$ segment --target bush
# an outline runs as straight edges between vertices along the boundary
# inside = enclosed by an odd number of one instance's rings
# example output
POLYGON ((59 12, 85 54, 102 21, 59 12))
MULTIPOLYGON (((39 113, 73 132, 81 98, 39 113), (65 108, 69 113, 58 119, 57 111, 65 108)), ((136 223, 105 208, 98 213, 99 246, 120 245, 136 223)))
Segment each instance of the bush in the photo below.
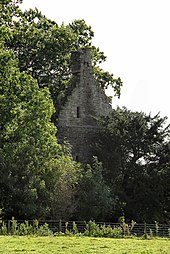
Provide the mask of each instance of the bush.
POLYGON ((1 224, 0 231, 0 235, 8 235, 8 232, 6 224, 3 222, 1 224))
POLYGON ((118 238, 122 238, 123 235, 123 231, 121 227, 116 227, 112 228, 109 224, 109 226, 103 225, 101 226, 95 223, 95 221, 89 221, 86 225, 86 229, 84 233, 85 236, 102 237, 118 238))
POLYGON ((34 220, 32 225, 28 223, 30 222, 26 221, 24 223, 18 224, 16 220, 12 216, 11 224, 8 228, 4 222, 1 223, 0 228, 0 235, 14 235, 25 236, 29 235, 42 236, 46 236, 51 235, 53 234, 51 230, 49 228, 48 224, 46 223, 43 225, 39 226, 38 220, 34 220))

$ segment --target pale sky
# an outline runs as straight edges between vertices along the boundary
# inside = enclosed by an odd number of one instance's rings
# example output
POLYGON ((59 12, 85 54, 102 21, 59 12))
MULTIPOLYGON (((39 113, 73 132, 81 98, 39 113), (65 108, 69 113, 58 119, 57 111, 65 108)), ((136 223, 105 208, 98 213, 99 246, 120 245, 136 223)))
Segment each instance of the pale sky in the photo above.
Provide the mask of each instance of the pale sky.
POLYGON ((120 76, 124 84, 122 90, 120 99, 113 98, 113 107, 120 106, 124 106, 133 111, 141 111, 154 114, 160 112, 161 116, 168 116, 168 123, 170 118, 170 73, 169 69, 170 65, 170 1, 168 0, 83 0, 23 0, 22 9, 27 9, 36 7, 47 17, 55 21, 60 25, 63 21, 66 25, 76 19, 84 19, 88 25, 91 25, 95 34, 93 42, 93 45, 97 46, 104 52, 107 57, 106 63, 102 67, 112 73, 116 76, 120 76))

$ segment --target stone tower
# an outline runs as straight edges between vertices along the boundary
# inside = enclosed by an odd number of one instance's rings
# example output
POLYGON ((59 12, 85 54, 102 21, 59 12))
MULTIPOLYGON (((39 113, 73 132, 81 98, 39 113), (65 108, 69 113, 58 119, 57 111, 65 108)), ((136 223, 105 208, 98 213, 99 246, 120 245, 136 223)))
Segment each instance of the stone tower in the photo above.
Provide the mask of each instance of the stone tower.
POLYGON ((66 138, 72 146, 72 153, 74 160, 82 162, 89 162, 93 154, 91 145, 94 142, 98 135, 100 128, 98 124, 98 120, 101 115, 106 115, 113 109, 109 103, 108 98, 98 84, 94 77, 92 73, 91 50, 86 48, 84 49, 80 49, 72 53, 71 59, 72 83, 72 89, 70 95, 68 95, 65 103, 62 107, 59 113, 58 122, 58 133, 59 141, 62 142, 66 138))

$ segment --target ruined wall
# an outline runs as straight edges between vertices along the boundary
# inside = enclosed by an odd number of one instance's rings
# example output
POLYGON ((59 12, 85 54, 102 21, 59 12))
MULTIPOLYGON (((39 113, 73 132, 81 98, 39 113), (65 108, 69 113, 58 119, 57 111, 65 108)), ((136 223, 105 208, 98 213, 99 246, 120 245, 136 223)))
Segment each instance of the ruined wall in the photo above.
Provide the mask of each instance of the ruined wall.
POLYGON ((59 140, 62 142, 64 139, 66 137, 72 147, 73 158, 78 161, 83 162, 88 162, 92 155, 91 145, 97 137, 99 129, 98 120, 99 116, 103 115, 107 115, 112 109, 104 92, 99 86, 92 73, 91 57, 90 53, 90 49, 80 49, 77 51, 72 53, 71 62, 71 68, 73 76, 74 87, 70 96, 67 97, 67 100, 60 111, 58 121, 58 132, 59 140))

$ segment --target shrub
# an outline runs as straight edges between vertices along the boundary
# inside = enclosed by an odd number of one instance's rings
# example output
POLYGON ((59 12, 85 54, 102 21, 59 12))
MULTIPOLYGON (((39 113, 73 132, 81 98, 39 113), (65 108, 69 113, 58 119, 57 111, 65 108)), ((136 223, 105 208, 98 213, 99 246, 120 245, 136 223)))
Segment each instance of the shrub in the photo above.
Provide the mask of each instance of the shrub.
POLYGON ((46 222, 45 224, 39 227, 37 231, 37 235, 40 236, 48 236, 53 234, 53 233, 49 228, 48 224, 46 222))
POLYGON ((84 233, 85 236, 102 237, 118 238, 122 238, 123 234, 123 231, 121 227, 115 227, 113 228, 109 225, 110 226, 102 225, 101 226, 95 223, 95 221, 89 221, 86 225, 86 229, 84 233))
POLYGON ((1 224, 0 231, 0 235, 8 235, 8 232, 6 224, 3 222, 1 224))
POLYGON ((19 224, 18 225, 17 220, 15 220, 12 216, 11 224, 9 228, 8 229, 6 225, 3 221, 1 224, 0 229, 0 234, 3 235, 15 235, 24 236, 28 235, 45 236, 51 235, 53 234, 51 230, 49 228, 48 224, 46 223, 43 225, 39 226, 39 224, 37 220, 35 220, 34 219, 33 224, 29 224, 28 220, 23 223, 19 224))

